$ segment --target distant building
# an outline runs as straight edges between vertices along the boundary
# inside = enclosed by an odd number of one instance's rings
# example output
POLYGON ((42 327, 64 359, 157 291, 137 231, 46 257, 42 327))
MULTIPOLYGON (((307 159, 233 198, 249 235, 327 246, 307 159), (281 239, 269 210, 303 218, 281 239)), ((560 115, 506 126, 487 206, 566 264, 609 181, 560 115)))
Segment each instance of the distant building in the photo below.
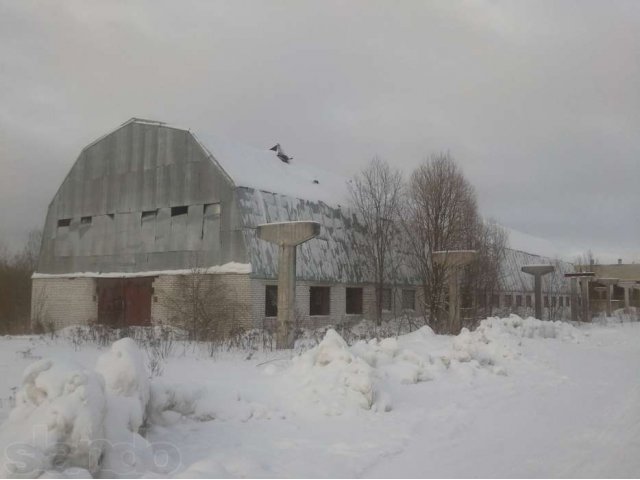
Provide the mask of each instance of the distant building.
MULTIPOLYGON (((301 325, 319 325, 374 316, 374 288, 365 276, 351 241, 355 217, 340 204, 347 201, 345 179, 303 165, 285 154, 280 145, 262 150, 237 145, 158 122, 133 119, 84 148, 48 207, 37 274, 33 276, 32 319, 63 326, 95 322, 116 325, 142 325, 171 322, 173 314, 164 300, 175 292, 178 279, 193 272, 195 267, 207 267, 232 293, 235 304, 244 306, 230 317, 228 328, 257 326, 276 315, 275 295, 277 260, 277 247, 256 238, 255 227, 262 223, 311 219, 321 224, 320 236, 298 247, 296 307, 301 325)), ((504 264, 504 291, 496 300, 496 309, 527 307, 532 288, 530 277, 519 272, 520 265, 541 262, 539 257, 510 249, 504 264)), ((406 264, 395 281, 384 293, 385 317, 402 312, 420 316, 420 291, 415 275, 406 264)), ((552 293, 564 304, 565 289, 552 293)))

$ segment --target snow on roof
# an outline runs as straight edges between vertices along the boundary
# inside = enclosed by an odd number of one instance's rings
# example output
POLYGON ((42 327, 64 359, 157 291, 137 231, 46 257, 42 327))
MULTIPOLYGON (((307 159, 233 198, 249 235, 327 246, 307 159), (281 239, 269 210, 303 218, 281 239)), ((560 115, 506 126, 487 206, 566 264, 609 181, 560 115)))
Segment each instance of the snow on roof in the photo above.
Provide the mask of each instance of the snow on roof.
POLYGON ((269 145, 261 149, 233 143, 206 133, 196 132, 195 136, 206 151, 210 153, 214 159, 233 181, 236 186, 246 187, 312 201, 321 201, 329 205, 338 206, 346 204, 349 198, 347 180, 343 177, 313 167, 295 158, 286 163, 280 159, 275 151, 271 150, 269 145))
POLYGON ((549 258, 566 258, 566 250, 553 243, 548 240, 518 231, 508 227, 504 227, 507 231, 509 235, 509 248, 520 251, 549 258))

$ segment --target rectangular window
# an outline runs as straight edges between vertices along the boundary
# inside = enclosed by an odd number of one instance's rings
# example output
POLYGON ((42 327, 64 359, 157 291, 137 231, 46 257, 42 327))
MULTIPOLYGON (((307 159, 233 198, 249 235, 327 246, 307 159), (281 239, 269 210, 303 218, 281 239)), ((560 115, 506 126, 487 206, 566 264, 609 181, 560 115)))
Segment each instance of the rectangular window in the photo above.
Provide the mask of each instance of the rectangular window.
POLYGON ((81 218, 81 225, 91 225, 92 223, 92 217, 90 216, 84 216, 82 217, 81 218))
POLYGON ((530 295, 526 295, 526 306, 528 307, 532 307, 532 296, 530 295))
POLYGON ((184 215, 188 214, 188 206, 178 206, 174 207, 171 207, 171 217, 179 216, 180 215, 184 215))
POLYGON ((278 289, 277 285, 266 285, 265 288, 265 317, 277 317, 277 303, 278 289))
POLYGON ((362 314, 363 310, 363 288, 354 288, 346 287, 346 314, 362 314))
POLYGON ((516 307, 522 307, 522 296, 520 295, 516 295, 516 307))
POLYGON ((492 294, 491 299, 491 306, 494 307, 498 307, 499 305, 499 296, 496 294, 492 294))
POLYGON ((553 296, 551 300, 552 304, 552 307, 556 307, 556 303, 557 297, 553 296))
POLYGON ((69 218, 65 218, 67 219, 59 219, 57 223, 57 226, 60 227, 67 227, 70 225, 71 219, 69 218))
POLYGON ((310 287, 310 315, 313 316, 330 315, 330 287, 310 287))
POLYGON ((559 297, 559 307, 564 307, 564 297, 559 297))
POLYGON ((403 310, 415 310, 415 290, 407 289, 402 290, 402 306, 403 310))
POLYGON ((510 295, 504 295, 504 305, 508 307, 511 307, 512 303, 512 296, 510 295))
POLYGON ((150 219, 157 216, 157 209, 155 210, 147 211, 143 211, 141 215, 141 219, 143 220, 150 219))
POLYGON ((383 290, 382 288, 382 310, 387 311, 391 311, 392 309, 392 289, 388 288, 384 288, 383 290))

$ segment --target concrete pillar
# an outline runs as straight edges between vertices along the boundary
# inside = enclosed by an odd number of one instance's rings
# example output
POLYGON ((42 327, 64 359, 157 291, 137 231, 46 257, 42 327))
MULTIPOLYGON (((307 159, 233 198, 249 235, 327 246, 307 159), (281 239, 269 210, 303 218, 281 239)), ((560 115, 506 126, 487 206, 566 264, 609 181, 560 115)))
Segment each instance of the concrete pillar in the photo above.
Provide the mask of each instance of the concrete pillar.
POLYGON ((542 320, 542 284, 541 277, 554 271, 555 267, 552 265, 529 265, 527 266, 523 266, 521 270, 525 273, 530 274, 534 276, 535 306, 535 317, 542 320))
POLYGON ((590 279, 586 277, 580 279, 581 286, 582 292, 582 299, 583 303, 582 307, 582 322, 591 322, 591 314, 589 292, 589 285, 590 279))
POLYGON ((608 317, 612 317, 612 292, 613 286, 619 282, 619 279, 609 278, 598 278, 597 282, 601 284, 606 288, 605 292, 606 296, 606 313, 608 317))
POLYGON ((451 333, 457 332, 461 330, 461 324, 459 290, 460 272, 461 268, 471 262, 476 257, 476 251, 472 250, 459 250, 455 251, 439 251, 433 252, 433 257, 435 262, 445 266, 447 272, 449 296, 449 326, 451 333))
POLYGON ((573 322, 577 322, 579 317, 578 312, 578 278, 573 276, 570 280, 570 300, 571 314, 571 318, 573 322))
POLYGON ((320 223, 306 221, 304 222, 284 222, 259 225, 256 230, 258 238, 279 245, 278 272, 278 320, 276 336, 276 348, 280 349, 291 348, 290 330, 295 320, 295 296, 296 274, 296 246, 320 234, 320 223))
POLYGON ((627 281, 623 282, 619 282, 618 285, 624 289, 624 305, 625 313, 629 313, 630 311, 630 295, 631 289, 635 287, 635 282, 627 281))

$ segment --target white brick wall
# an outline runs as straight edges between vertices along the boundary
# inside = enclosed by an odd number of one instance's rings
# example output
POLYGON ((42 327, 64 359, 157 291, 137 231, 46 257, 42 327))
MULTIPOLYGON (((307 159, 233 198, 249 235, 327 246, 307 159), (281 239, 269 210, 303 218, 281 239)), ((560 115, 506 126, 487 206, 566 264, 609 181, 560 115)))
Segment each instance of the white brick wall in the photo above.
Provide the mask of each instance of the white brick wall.
POLYGON ((93 323, 97 318, 97 301, 95 283, 93 278, 48 278, 44 279, 32 279, 31 326, 38 320, 44 325, 53 324, 57 329, 72 325, 93 323))
MULTIPOLYGON (((339 284, 330 286, 330 316, 309 316, 310 299, 309 286, 329 286, 325 284, 302 281, 298 281, 296 287, 296 314, 301 326, 313 328, 333 324, 333 325, 345 322, 356 322, 364 318, 373 319, 375 310, 375 286, 349 285, 339 284), (346 290, 347 286, 363 287, 363 315, 346 314, 346 290)), ((251 297, 250 301, 252 305, 251 312, 253 325, 260 329, 265 321, 265 285, 277 285, 276 281, 271 280, 251 279, 251 297)), ((382 313, 385 320, 401 314, 401 288, 397 288, 393 291, 394 301, 392 311, 382 313)), ((420 291, 416 288, 416 309, 419 305, 420 291)), ((268 323, 275 321, 267 319, 268 323)), ((413 314, 418 315, 418 310, 413 314)))
MULTIPOLYGON (((76 324, 86 324, 97 320, 97 301, 95 280, 91 278, 47 278, 49 279, 33 279, 32 322, 39 318, 44 322, 51 322, 58 328, 76 324)), ((275 324, 275 319, 265 319, 265 286, 278 284, 272 280, 251 279, 248 274, 216 274, 208 276, 223 282, 226 294, 233 296, 232 301, 237 308, 232 312, 224 306, 221 307, 221 315, 225 320, 224 330, 228 332, 232 327, 251 328, 262 328, 265 322, 275 324)), ((346 287, 351 285, 338 284, 330 286, 330 316, 309 316, 309 286, 329 286, 311 282, 298 281, 296 291, 296 315, 300 326, 312 328, 346 322, 356 322, 363 318, 373 319, 375 306, 375 287, 368 285, 363 287, 363 315, 346 315, 346 287)), ((154 324, 171 324, 174 314, 163 299, 168 295, 175 295, 180 289, 180 275, 160 275, 154 281, 151 308, 151 319, 154 324)), ((393 311, 382 313, 385 320, 401 314, 401 288, 394 289, 393 311)), ((420 305, 421 290, 416 288, 416 308, 420 305)))
MULTIPOLYGON (((225 292, 221 297, 228 297, 229 302, 225 302, 216 310, 223 322, 223 331, 227 332, 235 327, 246 328, 253 328, 251 302, 252 294, 249 275, 245 274, 212 274, 204 277, 211 281, 221 282, 225 292)), ((174 298, 179 295, 184 286, 181 275, 161 275, 154 280, 151 310, 152 324, 172 324, 176 313, 168 307, 166 299, 170 296, 174 298)), ((263 296, 262 305, 264 305, 264 291, 263 296)))

